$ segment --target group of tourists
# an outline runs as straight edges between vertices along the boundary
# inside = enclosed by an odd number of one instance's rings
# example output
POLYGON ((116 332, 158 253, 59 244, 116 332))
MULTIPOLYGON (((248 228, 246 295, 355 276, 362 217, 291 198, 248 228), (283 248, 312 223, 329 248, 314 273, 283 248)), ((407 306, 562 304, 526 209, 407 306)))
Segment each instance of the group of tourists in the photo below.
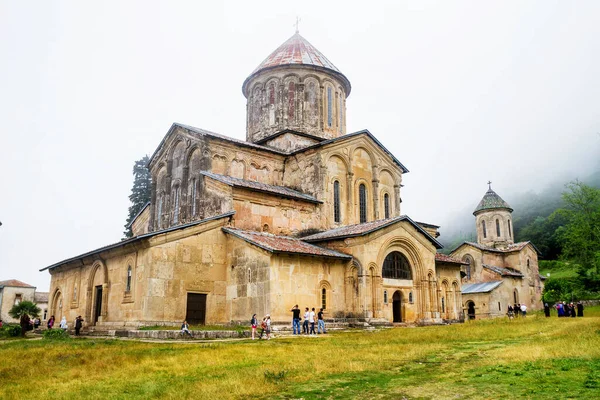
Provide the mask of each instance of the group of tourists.
MULTIPOLYGON (((80 336, 80 332, 83 325, 84 320, 81 315, 80 315, 76 317, 74 327, 75 325, 75 334, 76 336, 80 336)), ((65 331, 67 331, 69 327, 67 320, 65 316, 63 316, 59 324, 59 328, 65 331)), ((55 324, 55 316, 51 315, 47 322, 47 328, 49 329, 53 329, 55 324)))
MULTIPOLYGON (((260 324, 261 331, 258 339, 262 339, 264 334, 266 334, 266 339, 270 341, 271 335, 271 319, 270 314, 266 314, 263 318, 260 324)), ((256 314, 253 314, 250 322, 252 331, 252 340, 256 340, 256 334, 258 326, 258 320, 256 314)))
POLYGON ((511 319, 515 317, 520 317, 518 316, 526 317, 527 313, 527 306, 524 304, 519 304, 515 303, 514 306, 509 304, 507 310, 507 316, 511 319))
POLYGON ((293 314, 293 335, 305 334, 309 335, 322 334, 320 333, 326 334, 327 332, 325 326, 323 315, 323 308, 320 309, 318 313, 315 314, 315 310, 314 306, 310 311, 308 307, 306 307, 303 316, 304 319, 302 323, 302 331, 301 333, 300 326, 301 319, 300 316, 301 311, 297 304, 290 310, 293 314), (317 331, 315 331, 315 323, 317 323, 317 331))
MULTIPOLYGON (((563 301, 555 304, 552 308, 557 310, 558 317, 584 317, 584 306, 580 300, 577 304, 572 303, 574 302, 568 303, 563 301)), ((550 317, 550 311, 551 307, 546 302, 544 305, 544 312, 546 317, 550 317)))

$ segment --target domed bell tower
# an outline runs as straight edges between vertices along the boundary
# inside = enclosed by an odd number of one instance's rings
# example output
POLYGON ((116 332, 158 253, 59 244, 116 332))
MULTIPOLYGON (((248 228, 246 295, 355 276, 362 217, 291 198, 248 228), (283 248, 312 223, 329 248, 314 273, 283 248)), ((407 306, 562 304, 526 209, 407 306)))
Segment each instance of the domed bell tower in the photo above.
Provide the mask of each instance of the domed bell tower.
POLYGON ((514 243, 514 235, 512 223, 512 213, 513 209, 496 193, 491 188, 491 182, 488 182, 489 188, 473 213, 476 218, 476 226, 478 243, 489 247, 502 248, 514 243))
POLYGON ((242 91, 247 100, 247 130, 246 141, 278 148, 287 151, 291 151, 317 143, 323 140, 338 137, 346 133, 346 100, 351 90, 350 82, 327 58, 297 32, 264 60, 250 75, 243 84, 242 91))

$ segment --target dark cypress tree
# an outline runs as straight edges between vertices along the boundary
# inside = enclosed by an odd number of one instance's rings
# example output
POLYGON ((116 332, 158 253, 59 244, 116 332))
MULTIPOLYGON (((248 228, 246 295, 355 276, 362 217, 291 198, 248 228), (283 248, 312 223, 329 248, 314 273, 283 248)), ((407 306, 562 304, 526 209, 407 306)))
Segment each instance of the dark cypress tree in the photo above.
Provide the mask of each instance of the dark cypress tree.
POLYGON ((148 154, 134 163, 133 171, 134 179, 132 189, 129 198, 131 202, 131 205, 128 210, 128 217, 125 225, 126 229, 123 234, 128 238, 132 236, 132 232, 130 227, 128 227, 138 213, 151 198, 151 177, 147 165, 149 159, 148 154))

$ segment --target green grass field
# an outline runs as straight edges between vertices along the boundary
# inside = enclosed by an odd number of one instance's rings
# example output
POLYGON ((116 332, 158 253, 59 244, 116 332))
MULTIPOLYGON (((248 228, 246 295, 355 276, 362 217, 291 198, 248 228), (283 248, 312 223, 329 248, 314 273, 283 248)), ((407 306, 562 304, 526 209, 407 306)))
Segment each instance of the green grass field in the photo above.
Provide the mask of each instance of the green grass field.
POLYGON ((224 399, 233 398, 378 399, 488 399, 507 398, 550 399, 598 399, 600 395, 600 308, 587 308, 585 318, 545 318, 539 315, 511 321, 500 319, 445 326, 418 328, 402 328, 336 333, 315 337, 283 337, 268 341, 249 340, 195 344, 171 343, 166 344, 115 340, 75 339, 67 341, 29 340, 13 340, 0 342, 0 399, 46 398, 87 399, 135 398, 224 399))

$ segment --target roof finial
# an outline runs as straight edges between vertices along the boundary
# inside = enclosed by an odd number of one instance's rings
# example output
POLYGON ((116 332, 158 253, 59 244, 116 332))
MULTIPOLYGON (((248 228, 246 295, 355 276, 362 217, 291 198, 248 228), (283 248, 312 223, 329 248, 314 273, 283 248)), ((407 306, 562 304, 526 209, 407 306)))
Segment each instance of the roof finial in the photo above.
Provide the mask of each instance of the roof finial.
POLYGON ((489 190, 491 190, 491 183, 493 182, 489 181, 487 182, 489 186, 489 190))
POLYGON ((295 28, 295 33, 298 34, 299 32, 299 23, 301 20, 298 16, 296 19, 296 23, 294 25, 296 29, 295 28))

